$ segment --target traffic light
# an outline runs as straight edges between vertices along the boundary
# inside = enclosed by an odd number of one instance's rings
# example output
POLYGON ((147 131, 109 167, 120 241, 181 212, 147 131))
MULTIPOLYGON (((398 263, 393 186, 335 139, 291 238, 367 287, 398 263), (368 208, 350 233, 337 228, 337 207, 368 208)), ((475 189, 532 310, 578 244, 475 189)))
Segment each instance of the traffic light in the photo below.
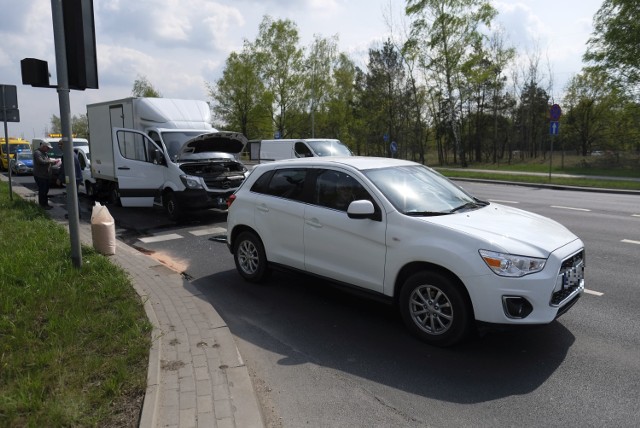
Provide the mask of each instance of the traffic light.
POLYGON ((62 0, 65 42, 69 89, 83 90, 87 88, 98 89, 98 81, 95 36, 93 0, 62 0))

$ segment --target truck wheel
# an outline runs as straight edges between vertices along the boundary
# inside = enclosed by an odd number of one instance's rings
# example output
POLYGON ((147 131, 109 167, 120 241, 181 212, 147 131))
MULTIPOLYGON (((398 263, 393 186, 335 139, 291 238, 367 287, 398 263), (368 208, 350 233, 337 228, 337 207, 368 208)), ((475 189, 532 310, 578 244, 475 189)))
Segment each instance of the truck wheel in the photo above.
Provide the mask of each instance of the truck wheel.
POLYGON ((181 219, 183 214, 175 195, 173 191, 166 191, 163 196, 163 204, 166 212, 169 219, 173 221, 177 221, 181 219))
POLYGON ((94 198, 96 194, 94 184, 87 180, 84 184, 85 186, 85 191, 88 198, 94 198))
POLYGON ((255 233, 249 231, 240 233, 233 243, 233 250, 235 264, 238 271, 245 280, 256 283, 264 281, 268 277, 271 272, 268 264, 264 247, 260 239, 255 233))
POLYGON ((423 271, 410 276, 403 284, 400 295, 400 312, 404 322, 411 332, 423 341, 436 346, 450 346, 460 342, 467 336, 471 329, 472 310, 469 302, 459 285, 444 275, 435 272, 423 271))
POLYGON ((109 189, 108 194, 108 200, 107 198, 108 203, 117 206, 121 206, 120 196, 119 191, 117 184, 113 184, 109 189))

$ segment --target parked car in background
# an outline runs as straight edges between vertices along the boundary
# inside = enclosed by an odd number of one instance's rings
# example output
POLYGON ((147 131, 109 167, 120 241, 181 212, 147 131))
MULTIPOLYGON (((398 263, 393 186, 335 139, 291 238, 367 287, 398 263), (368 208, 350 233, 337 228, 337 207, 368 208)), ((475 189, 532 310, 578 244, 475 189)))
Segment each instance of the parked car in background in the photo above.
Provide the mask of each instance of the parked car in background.
POLYGON ((384 298, 396 305, 407 327, 417 336, 430 344, 446 346, 460 342, 473 332, 478 323, 517 325, 548 324, 568 310, 584 292, 585 249, 581 240, 561 224, 537 214, 477 199, 429 167, 405 160, 367 157, 316 157, 274 162, 255 166, 250 175, 229 200, 227 243, 240 275, 249 282, 264 281, 272 268, 280 267, 310 274, 384 298))
POLYGON ((13 174, 17 175, 26 174, 33 174, 33 153, 29 150, 23 150, 15 152, 14 158, 10 159, 10 168, 13 174))

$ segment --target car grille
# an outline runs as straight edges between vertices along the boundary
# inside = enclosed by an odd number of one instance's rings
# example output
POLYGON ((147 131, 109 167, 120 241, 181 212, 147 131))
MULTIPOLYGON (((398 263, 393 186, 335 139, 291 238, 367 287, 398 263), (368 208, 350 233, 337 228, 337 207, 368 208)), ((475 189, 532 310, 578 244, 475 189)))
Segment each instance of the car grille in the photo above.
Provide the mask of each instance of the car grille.
POLYGON ((583 250, 562 261, 561 268, 559 274, 559 279, 561 282, 561 289, 553 292, 550 304, 553 306, 559 306, 577 290, 584 286, 585 251, 583 250))
POLYGON ((210 189, 233 189, 239 187, 243 180, 245 176, 218 176, 214 177, 208 176, 203 176, 206 186, 210 189))

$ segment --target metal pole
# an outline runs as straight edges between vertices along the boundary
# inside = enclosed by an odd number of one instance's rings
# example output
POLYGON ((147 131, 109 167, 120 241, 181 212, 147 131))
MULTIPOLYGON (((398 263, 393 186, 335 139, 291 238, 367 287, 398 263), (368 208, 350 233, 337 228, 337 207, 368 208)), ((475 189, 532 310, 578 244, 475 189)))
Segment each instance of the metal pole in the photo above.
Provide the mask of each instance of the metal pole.
POLYGON ((13 201, 12 188, 12 181, 10 163, 10 149, 8 133, 7 120, 7 112, 6 103, 5 87, 3 84, 2 89, 2 100, 4 123, 4 129, 6 153, 8 169, 9 185, 9 190, 10 200, 13 201))
POLYGON ((67 195, 67 207, 71 245, 71 254, 73 265, 78 268, 82 266, 82 258, 79 234, 79 216, 73 146, 73 139, 71 129, 71 121, 68 76, 62 4, 62 0, 51 0, 56 58, 57 82, 57 90, 59 98, 61 126, 63 146, 64 167, 67 195))

